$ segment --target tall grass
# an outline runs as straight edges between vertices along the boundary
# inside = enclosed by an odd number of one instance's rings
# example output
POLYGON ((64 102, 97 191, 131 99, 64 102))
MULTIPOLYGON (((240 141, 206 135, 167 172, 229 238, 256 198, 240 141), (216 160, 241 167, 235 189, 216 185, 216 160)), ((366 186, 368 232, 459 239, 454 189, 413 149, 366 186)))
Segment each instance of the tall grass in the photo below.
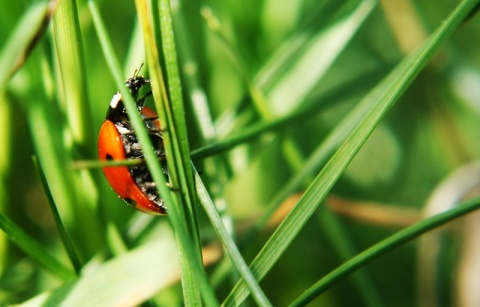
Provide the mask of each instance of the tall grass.
POLYGON ((475 293, 463 291, 475 264, 470 237, 475 233, 476 210, 480 205, 475 189, 480 185, 477 165, 470 163, 478 158, 479 87, 478 17, 474 14, 478 1, 415 1, 335 1, 179 2, 138 0, 134 2, 1 2, 0 105, 0 179, 0 226, 5 233, 0 238, 0 299, 4 304, 98 306, 151 304, 164 306, 181 305, 274 305, 395 306, 437 303, 452 305, 475 300, 475 293), (169 216, 153 217, 134 211, 115 195, 102 176, 96 156, 96 136, 113 93, 122 91, 134 127, 145 150, 146 162, 168 207, 169 216), (168 185, 123 82, 144 62, 143 75, 150 77, 153 96, 147 103, 156 109, 161 119, 169 172, 168 185), (466 215, 456 228, 433 229, 466 215), (425 232, 431 240, 414 241, 425 232), (465 243, 452 244, 452 236, 465 243))

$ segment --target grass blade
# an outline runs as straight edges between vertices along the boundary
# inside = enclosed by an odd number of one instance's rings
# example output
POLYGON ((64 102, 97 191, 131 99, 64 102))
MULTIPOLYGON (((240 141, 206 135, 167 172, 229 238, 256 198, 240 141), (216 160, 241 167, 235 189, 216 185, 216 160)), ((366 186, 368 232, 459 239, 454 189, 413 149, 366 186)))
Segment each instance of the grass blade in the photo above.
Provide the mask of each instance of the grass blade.
POLYGON ((225 249, 228 253, 232 262, 243 279, 253 297, 259 306, 271 306, 271 304, 253 276, 233 240, 226 229, 220 216, 218 213, 216 208, 209 196, 198 173, 196 173, 196 185, 198 196, 202 205, 210 220, 225 249))
POLYGON ((52 13, 49 9, 46 3, 41 2, 34 5, 25 13, 23 17, 16 26, 14 31, 9 35, 8 39, 4 44, 0 56, 0 68, 3 73, 0 76, 0 93, 3 93, 6 87, 8 81, 22 65, 28 56, 29 52, 46 29, 52 13))
POLYGON ((168 229, 164 229, 165 240, 153 242, 141 246, 125 253, 96 267, 94 271, 82 275, 76 282, 67 283, 55 289, 32 298, 21 305, 23 306, 106 306, 137 306, 152 296, 160 290, 178 281, 178 263, 174 253, 175 245, 172 234, 168 233, 168 229), (145 267, 145 263, 150 264, 145 267))
MULTIPOLYGON (((309 187, 300 200, 270 238, 253 261, 250 267, 257 279, 262 279, 283 253, 322 201, 376 126, 386 113, 393 105, 434 54, 469 13, 478 1, 463 1, 447 20, 437 30, 421 48, 403 60, 370 94, 365 97, 357 108, 361 109, 364 105, 368 105, 368 111, 342 145, 309 187)), ((224 305, 229 305, 234 302, 239 303, 243 301, 247 295, 247 291, 243 282, 239 281, 225 301, 224 305)))
POLYGON ((57 276, 63 281, 67 281, 75 278, 75 274, 71 269, 66 267, 50 254, 46 251, 44 246, 26 233, 6 216, 0 211, 0 227, 5 233, 11 241, 15 243, 20 248, 53 274, 57 276))
POLYGON ((452 209, 426 219, 395 234, 382 241, 363 252, 357 255, 322 278, 289 305, 292 306, 303 306, 307 304, 314 298, 339 281, 348 276, 358 269, 375 259, 412 240, 429 231, 476 210, 480 209, 480 198, 476 198, 459 205, 452 209))
POLYGON ((93 157, 95 152, 90 145, 94 134, 92 126, 92 114, 89 101, 85 70, 84 50, 78 17, 77 5, 75 1, 68 0, 66 1, 60 1, 53 22, 56 48, 63 86, 63 93, 67 109, 67 117, 69 124, 69 131, 79 150, 88 156, 93 157))
POLYGON ((59 213, 56 206, 52 195, 49 188, 45 175, 42 170, 38 162, 38 160, 34 155, 33 159, 34 165, 40 177, 53 216, 58 233, 61 239, 67 253, 70 259, 72 265, 77 273, 77 275, 80 271, 82 266, 82 262, 76 252, 73 244, 64 226, 59 213))
MULTIPOLYGON (((354 36, 370 14, 378 1, 369 0, 365 1, 348 1, 342 4, 342 6, 335 10, 334 16, 339 15, 338 19, 331 23, 325 30, 315 34, 311 34, 308 40, 304 37, 294 37, 303 41, 292 44, 297 45, 299 50, 295 50, 296 61, 288 68, 283 68, 282 78, 276 81, 273 85, 266 93, 270 104, 269 109, 275 114, 284 114, 286 111, 294 109, 301 103, 324 76, 328 70, 354 36)), ((264 81, 263 72, 257 78, 264 81)), ((331 15, 326 18, 332 18, 331 15)))

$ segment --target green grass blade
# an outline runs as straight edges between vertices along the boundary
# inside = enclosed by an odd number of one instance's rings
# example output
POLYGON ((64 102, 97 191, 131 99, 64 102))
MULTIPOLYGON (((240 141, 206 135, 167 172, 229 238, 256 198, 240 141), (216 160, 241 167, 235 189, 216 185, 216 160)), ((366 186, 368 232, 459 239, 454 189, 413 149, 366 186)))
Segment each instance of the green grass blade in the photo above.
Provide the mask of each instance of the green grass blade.
MULTIPOLYGON (((315 96, 307 100, 304 106, 295 111, 271 120, 252 124, 236 133, 232 133, 223 139, 216 141, 197 149, 191 151, 191 159, 197 160, 212 156, 229 150, 237 146, 256 139, 266 132, 289 128, 297 121, 306 120, 321 113, 324 110, 333 105, 340 103, 365 91, 367 85, 372 85, 374 81, 378 81, 378 76, 374 77, 371 72, 360 76, 354 80, 347 82, 333 88, 319 97, 315 96)), ((293 192, 291 189, 287 196, 293 192)))
MULTIPOLYGON (((91 145, 95 139, 93 131, 91 106, 87 86, 83 39, 80 28, 79 14, 76 1, 72 0, 58 2, 53 20, 53 39, 55 51, 52 70, 60 73, 54 75, 57 86, 55 90, 57 104, 63 115, 62 130, 63 137, 61 149, 65 151, 68 165, 75 157, 91 158, 95 157, 95 147, 91 145)), ((91 257, 103 243, 97 234, 102 232, 97 211, 98 184, 94 182, 92 173, 86 170, 80 170, 76 172, 68 172, 66 175, 71 177, 72 186, 72 193, 65 193, 66 197, 71 198, 66 203, 61 201, 52 193, 55 198, 55 203, 62 216, 66 225, 73 225, 72 229, 78 233, 72 233, 71 237, 85 247, 87 257, 91 257), (85 220, 90 221, 89 226, 80 231, 85 220)), ((39 154, 39 160, 48 179, 52 180, 45 165, 45 159, 39 154)), ((53 184, 49 181, 52 190, 53 184)))
MULTIPOLYGON (((356 242, 352 242, 343 224, 336 215, 331 212, 330 208, 326 207, 320 207, 317 215, 320 223, 324 229, 333 248, 339 254, 339 262, 347 261, 356 255, 356 250, 354 247, 356 242)), ((362 270, 353 275, 352 278, 364 301, 366 306, 377 307, 386 305, 382 303, 381 295, 375 287, 375 283, 369 274, 364 270, 362 270)))
POLYGON ((163 103, 156 104, 161 119, 165 119, 163 128, 165 128, 164 138, 167 155, 167 162, 170 173, 170 181, 174 187, 179 189, 182 193, 175 193, 174 196, 177 200, 177 204, 183 207, 183 222, 186 227, 190 240, 177 236, 180 253, 180 262, 187 264, 182 266, 182 285, 184 289, 185 305, 198 304, 201 295, 206 305, 214 305, 218 304, 217 300, 201 266, 201 246, 199 238, 196 201, 193 174, 190 162, 189 145, 181 85, 177 59, 176 43, 173 30, 170 1, 162 0, 158 2, 158 9, 152 5, 152 13, 159 25, 161 46, 162 52, 154 52, 156 48, 152 34, 146 40, 146 48, 149 67, 160 68, 160 60, 163 64, 165 75, 167 82, 164 87, 160 87, 154 82, 162 79, 153 77, 152 89, 157 90, 162 89, 163 103), (192 259, 192 255, 197 256, 192 259))
MULTIPOLYGON (((175 156, 175 166, 174 170, 178 173, 179 187, 183 192, 184 201, 187 205, 187 209, 190 214, 186 217, 191 219, 190 223, 192 238, 198 237, 198 229, 196 218, 195 192, 193 174, 190 161, 190 154, 185 115, 180 77, 178 67, 175 40, 171 18, 170 6, 169 1, 161 0, 159 8, 161 37, 166 73, 168 89, 168 99, 164 104, 167 117, 171 119, 170 124, 167 128, 172 141, 175 156), (172 105, 166 104, 168 100, 172 105)), ((196 242, 197 248, 200 248, 200 244, 196 242)))
POLYGON ((38 162, 38 160, 34 155, 33 159, 34 165, 38 173, 44 189, 55 223, 59 235, 61 239, 67 253, 69 257, 71 263, 78 275, 80 271, 82 266, 82 262, 76 252, 73 244, 64 226, 59 213, 56 206, 52 195, 48 186, 48 183, 44 174, 38 162))
MULTIPOLYGON (((314 174, 315 170, 317 170, 322 166, 345 139, 355 126, 364 116, 368 109, 368 105, 363 105, 354 112, 350 112, 341 122, 337 124, 331 132, 319 145, 305 162, 301 169, 280 189, 266 207, 266 211, 250 230, 243 236, 241 241, 243 245, 247 244, 256 237, 265 226, 272 215, 287 197, 301 189, 305 182, 308 182, 314 174)), ((347 236, 332 238, 331 235, 336 230, 328 224, 325 224, 325 232, 339 245, 347 245, 349 240, 347 236)), ((355 280, 364 297, 368 300, 372 299, 375 301, 379 301, 371 291, 364 291, 369 285, 364 285, 364 281, 359 283, 355 280)), ((336 251, 341 253, 341 249, 336 251)))
MULTIPOLYGON (((368 95, 363 99, 359 106, 368 105, 369 109, 357 126, 309 187, 300 200, 270 238, 250 266, 251 270, 257 279, 262 279, 283 253, 322 201, 379 122, 435 53, 472 9, 478 1, 463 1, 447 20, 437 30, 419 50, 406 58, 368 95)), ((225 305, 243 301, 247 295, 247 291, 243 282, 239 281, 225 301, 225 305)))
POLYGON ((94 157, 94 151, 91 145, 91 141, 94 135, 92 125, 92 114, 89 101, 85 70, 84 50, 78 17, 78 13, 76 1, 70 0, 60 1, 53 20, 55 43, 63 85, 63 92, 66 104, 67 115, 71 136, 79 151, 90 157, 94 157))
POLYGON ((229 234, 208 193, 198 173, 196 173, 196 187, 199 199, 212 224, 224 247, 230 257, 232 262, 243 279, 251 294, 259 306, 271 306, 271 304, 253 276, 233 240, 229 234))
MULTIPOLYGON (((76 246, 84 246, 77 249, 80 259, 84 260, 86 255, 91 253, 98 241, 85 235, 90 231, 95 231, 96 227, 93 225, 87 230, 81 230, 74 227, 83 222, 86 217, 79 213, 84 208, 78 208, 81 198, 77 193, 78 185, 75 185, 75 174, 70 171, 66 171, 69 167, 71 160, 63 142, 63 138, 64 126, 60 120, 51 120, 59 114, 55 104, 48 98, 43 90, 37 88, 35 91, 35 99, 29 101, 29 105, 26 109, 26 115, 29 129, 32 136, 33 147, 43 170, 51 192, 57 206, 62 215, 62 219, 66 226, 76 246)), ((41 84, 48 82, 49 72, 42 70, 39 66, 38 56, 35 61, 27 63, 30 82, 37 82, 41 84)))
POLYGON ((127 88, 125 87, 123 74, 121 70, 120 65, 100 14, 99 9, 95 1, 90 0, 88 4, 95 28, 98 36, 109 68, 117 86, 123 97, 126 108, 135 131, 144 151, 146 161, 150 168, 153 176, 158 185, 163 198, 167 204, 173 203, 168 190, 166 187, 166 181, 158 163, 158 159, 152 149, 153 147, 144 125, 135 105, 132 97, 127 88))
MULTIPOLYGON (((165 179, 156 156, 152 149, 151 142, 140 118, 136 111, 133 101, 129 93, 123 84, 121 72, 112 46, 106 33, 105 28, 99 14, 98 9, 94 1, 90 1, 89 6, 105 55, 117 85, 125 100, 125 105, 131 121, 140 143, 144 149, 145 158, 154 179, 161 194, 165 201, 169 206, 169 217, 175 229, 175 233, 179 239, 180 258, 183 267, 185 262, 187 268, 193 272, 195 277, 185 281, 194 285, 199 284, 199 286, 189 287, 194 290, 184 295, 187 302, 198 302, 196 292, 200 288, 206 303, 210 305, 216 305, 216 300, 214 294, 207 281, 200 260, 199 253, 199 249, 195 249, 190 237, 187 234, 188 232, 185 226, 185 219, 180 217, 179 208, 176 207, 171 196, 171 191, 167 188, 165 179), (182 252, 186 255, 182 257, 182 252)), ((160 90, 161 72, 159 69, 160 65, 150 64, 158 62, 158 56, 152 56, 151 53, 156 51, 155 44, 152 40, 153 31, 148 23, 150 19, 144 2, 140 2, 137 6, 139 10, 139 16, 147 16, 141 20, 142 26, 146 41, 151 40, 149 44, 155 48, 149 49, 149 53, 147 57, 149 61, 150 73, 152 80, 152 88, 155 96, 166 92, 160 90)), ((159 112, 159 116, 163 112, 159 112)))
MULTIPOLYGON (((275 87, 284 78, 284 74, 289 71, 290 67, 295 67, 298 60, 298 54, 304 53, 304 50, 307 49, 312 39, 311 37, 326 27, 328 32, 329 24, 339 16, 339 12, 343 11, 353 5, 358 4, 358 1, 326 1, 315 7, 315 11, 303 25, 284 43, 280 47, 255 76, 255 83, 262 88, 267 91, 275 87)), ((315 63, 315 65, 325 66, 324 63, 315 63)), ((325 47, 329 48, 328 42, 325 47)), ((337 56, 333 54, 334 58, 337 56)), ((345 38, 341 38, 343 41, 345 38)), ((330 49, 330 54, 332 54, 330 49)))
MULTIPOLYGON (((311 32, 305 31, 311 36, 307 40, 302 43, 292 44, 301 46, 295 53, 295 62, 288 67, 284 69, 281 79, 277 80, 265 93, 268 98, 270 111, 267 113, 283 114, 289 110, 295 109, 307 96, 318 83, 325 75, 328 70, 357 32, 370 14, 378 1, 368 0, 366 1, 348 1, 338 8, 334 15, 339 17, 321 32, 311 32)), ((258 78, 264 80, 261 74, 258 78)))
MULTIPOLYGON (((171 96, 173 87, 180 86, 178 78, 173 77, 166 85, 160 61, 160 54, 156 43, 155 28, 159 25, 162 38, 162 46, 167 42, 173 43, 173 36, 170 26, 165 24, 170 22, 169 13, 169 5, 163 2, 156 3, 149 9, 146 1, 137 1, 136 5, 145 41, 145 49, 147 53, 147 63, 149 68, 152 88, 160 121, 165 132, 163 136, 169 172, 169 180, 175 189, 179 189, 183 193, 175 193, 171 195, 176 201, 169 203, 169 216, 176 231, 179 250, 179 258, 181 267, 184 304, 189 305, 201 301, 201 293, 207 303, 216 304, 216 299, 201 267, 200 246, 198 240, 197 226, 193 210, 188 178, 186 175, 183 160, 183 151, 185 143, 181 132, 175 129, 183 129, 176 126, 175 117, 172 113, 172 109, 178 106, 179 93, 174 90, 175 102, 171 96), (162 18, 154 20, 154 16, 158 17, 159 13, 162 18), (200 292, 200 288, 205 291, 200 292)), ((176 66, 175 54, 165 55, 164 62, 173 61, 176 66)), ((156 172, 154 167, 151 171, 155 180, 156 172)), ((165 185, 158 187, 163 195, 162 188, 167 189, 165 185)), ((174 44, 169 48, 174 48, 174 44)))
POLYGON ((23 16, 16 26, 14 31, 9 35, 8 39, 4 44, 0 53, 0 68, 3 73, 0 76, 0 93, 4 92, 8 81, 21 66, 27 58, 29 53, 37 40, 39 39, 45 30, 52 13, 49 9, 47 3, 41 2, 31 6, 27 12, 23 16))
POLYGON ((71 280, 75 278, 75 274, 73 270, 67 267, 46 251, 44 246, 26 233, 6 216, 0 211, 0 227, 5 233, 9 239, 51 273, 59 277, 63 281, 71 280))
MULTIPOLYGON (((365 1, 348 1, 337 7, 332 5, 334 10, 333 17, 328 15, 329 23, 321 32, 306 31, 308 38, 295 53, 289 66, 285 67, 281 77, 268 90, 262 89, 256 84, 251 86, 251 90, 254 103, 260 114, 265 118, 271 118, 273 114, 284 114, 296 109, 306 98, 325 75, 328 70, 357 32, 375 7, 377 1, 369 0, 365 1), (268 99, 255 99, 255 97, 265 97, 268 99)), ((297 171, 303 166, 304 157, 295 140, 288 138, 283 141, 283 151, 290 168, 297 171)))
MULTIPOLYGON (((216 139, 218 132, 215 128, 211 107, 211 101, 207 94, 207 90, 202 82, 202 75, 200 57, 195 47, 195 35, 190 30, 186 18, 188 6, 177 3, 172 9, 172 21, 175 26, 176 40, 180 64, 180 70, 182 74, 183 86, 185 90, 185 108, 195 115, 196 125, 196 131, 200 137, 194 141, 204 143, 216 139)), ((202 160, 202 170, 204 175, 212 180, 209 181, 209 187, 211 191, 215 191, 212 197, 215 203, 225 203, 224 188, 221 178, 226 178, 226 163, 223 157, 213 157, 215 158, 202 160)), ((219 213, 225 221, 228 217, 227 206, 217 206, 219 213)), ((192 154, 190 151, 190 157, 192 160, 192 154)))
POLYGON ((348 276, 358 269, 364 266, 373 260, 412 240, 429 231, 476 210, 480 209, 480 198, 476 198, 459 205, 454 208, 426 219, 399 232, 391 236, 357 255, 328 274, 316 283, 289 305, 294 306, 304 306, 317 296, 339 281, 348 276))
MULTIPOLYGON (((263 215, 259 221, 251 228, 242 241, 247 242, 252 238, 257 235, 260 230, 264 227, 271 216, 286 198, 300 189, 308 179, 314 176, 314 172, 324 165, 329 158, 345 139, 355 126, 368 110, 368 105, 363 105, 362 109, 358 109, 354 112, 350 112, 341 122, 337 124, 334 128, 312 153, 304 163, 302 167, 279 191, 266 207, 267 211, 263 215)), ((334 91, 331 98, 328 94, 324 100, 335 100, 335 97, 344 97, 334 91)), ((343 93, 357 93, 349 85, 343 93)))
MULTIPOLYGON (((11 168, 13 157, 13 153, 9 150, 2 150, 0 153, 0 212, 6 212, 7 204, 10 204, 13 197, 9 194, 7 185, 9 174, 9 169, 11 168)), ((11 105, 4 95, 0 93, 0 130, 4 132, 0 136, 0 147, 7 149, 12 140, 11 123, 13 120, 13 109, 11 105)), ((7 246, 8 242, 6 236, 0 235, 0 258, 5 259, 8 254, 8 250, 7 246)), ((0 263, 0 270, 2 271, 5 269, 6 265, 0 263)))

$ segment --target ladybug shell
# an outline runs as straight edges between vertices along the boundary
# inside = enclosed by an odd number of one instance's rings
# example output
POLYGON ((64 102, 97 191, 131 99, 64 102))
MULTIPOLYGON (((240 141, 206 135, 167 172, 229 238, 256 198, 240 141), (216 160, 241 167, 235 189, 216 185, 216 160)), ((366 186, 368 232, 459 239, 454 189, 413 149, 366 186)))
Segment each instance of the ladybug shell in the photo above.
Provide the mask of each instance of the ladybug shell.
MULTIPOLYGON (((165 208, 161 205, 155 204, 142 190, 137 184, 127 166, 115 166, 113 167, 103 167, 102 170, 107 180, 110 184, 113 190, 123 199, 129 204, 135 207, 136 209, 148 214, 157 215, 167 214, 165 208)), ((107 119, 100 128, 98 143, 98 148, 99 158, 101 161, 124 160, 129 159, 126 155, 125 148, 120 134, 114 122, 107 119)), ((156 113, 148 107, 144 107, 141 112, 142 116, 147 118, 158 118, 156 113)), ((153 122, 158 129, 159 127, 159 121, 157 119, 153 122)))

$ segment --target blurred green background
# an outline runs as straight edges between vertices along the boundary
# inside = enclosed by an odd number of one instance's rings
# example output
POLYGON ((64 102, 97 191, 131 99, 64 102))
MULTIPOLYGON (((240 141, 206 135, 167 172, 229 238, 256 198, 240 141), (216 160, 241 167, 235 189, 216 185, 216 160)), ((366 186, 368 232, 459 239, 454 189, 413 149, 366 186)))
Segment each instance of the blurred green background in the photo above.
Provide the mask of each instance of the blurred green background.
MULTIPOLYGON (((231 226, 247 263, 252 260, 273 231, 273 226, 246 241, 243 235, 266 211, 269 204, 333 128, 404 56, 413 50, 451 13, 459 1, 408 1, 384 0, 364 11, 365 17, 351 17, 362 1, 347 1, 341 4, 334 1, 293 0, 231 1, 172 1, 174 26, 182 76, 190 149, 195 150, 209 143, 212 136, 202 129, 202 116, 195 101, 201 93, 206 100, 218 140, 233 133, 240 133, 252 125, 291 114, 303 107, 312 109, 299 119, 282 124, 227 152, 215 156, 215 160, 193 160, 214 200, 227 206, 222 213, 231 226), (269 111, 264 113, 251 98, 258 87, 264 91, 269 111), (348 17, 353 25, 335 29, 348 17), (293 153, 286 139, 295 144, 293 153)), ((336 219, 348 241, 348 248, 355 254, 420 219, 427 202, 442 181, 460 167, 478 159, 480 152, 478 139, 480 112, 480 18, 475 15, 459 28, 407 91, 371 136, 334 188, 324 207, 313 216, 260 285, 275 306, 286 305, 318 279, 345 261, 332 234, 325 230, 326 219, 336 219)), ((62 261, 68 262, 31 156, 55 144, 67 147, 73 161, 95 161, 96 134, 103 121, 111 97, 117 90, 106 64, 86 1, 77 1, 84 60, 84 74, 86 78, 85 111, 91 119, 85 148, 76 147, 68 130, 71 123, 56 54, 58 50, 51 24, 35 45, 25 65, 2 86, 0 106, 0 203, 2 212, 62 261), (36 122, 37 110, 47 110, 50 133, 43 134, 36 122)), ((65 167, 64 172, 75 172, 84 185, 78 188, 76 205, 90 208, 60 209, 61 216, 67 211, 64 222, 83 261, 116 258, 104 248, 112 245, 110 224, 125 236, 136 224, 147 225, 143 241, 153 240, 167 224, 166 218, 149 219, 129 208, 111 190, 97 167, 80 171, 65 167)), ((429 275, 422 270, 418 242, 412 242, 362 268, 374 293, 367 300, 351 277, 342 281, 314 301, 315 306, 367 306, 374 302, 381 306, 411 306, 419 303, 423 276, 429 275)), ((4 236, 0 236, 0 302, 20 303, 62 284, 4 236)), ((436 262, 434 294, 427 300, 440 306, 456 306, 465 299, 455 286, 462 284, 459 268, 475 264, 462 257, 469 247, 469 236, 476 231, 466 221, 448 229, 440 241, 439 252, 429 260, 436 262)), ((97 1, 117 55, 123 66, 126 79, 144 61, 142 40, 138 28, 134 1, 97 1)), ((0 46, 4 51, 8 43, 23 38, 10 36, 33 1, 10 1, 0 0, 0 46)), ((152 305, 181 305, 180 283, 174 282, 149 297, 152 305)), ((224 280, 214 286, 221 299, 228 294, 234 281, 223 276, 215 260, 207 270, 214 280, 224 280)), ((202 238, 206 245, 217 239, 202 214, 200 218, 202 238)), ((456 185, 468 187, 472 181, 461 176, 456 185)), ((308 185, 307 180, 289 200, 296 199, 308 185)), ((467 191, 457 188, 452 193, 465 200, 467 191)), ((39 164, 56 163, 56 158, 46 156, 39 164)), ((284 209, 291 204, 285 199, 284 209)))

